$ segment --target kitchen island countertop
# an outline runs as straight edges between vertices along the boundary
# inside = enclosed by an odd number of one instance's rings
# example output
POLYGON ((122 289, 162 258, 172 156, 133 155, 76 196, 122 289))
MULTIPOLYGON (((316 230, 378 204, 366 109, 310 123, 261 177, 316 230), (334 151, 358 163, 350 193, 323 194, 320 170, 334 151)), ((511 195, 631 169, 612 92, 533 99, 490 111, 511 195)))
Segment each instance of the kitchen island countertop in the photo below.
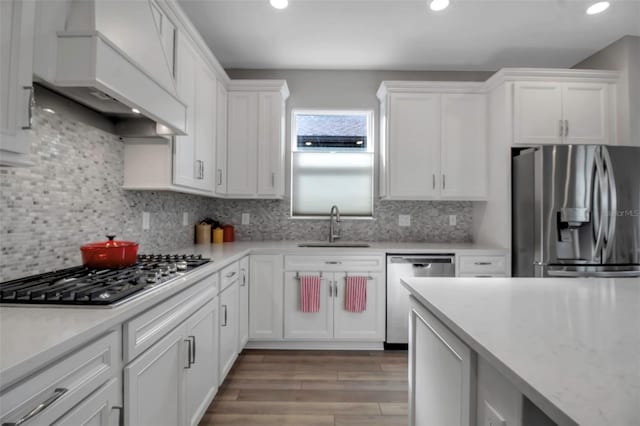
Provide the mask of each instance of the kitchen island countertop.
POLYGON ((410 278, 402 281, 414 297, 470 347, 505 376, 526 396, 559 424, 630 426, 640 424, 640 279, 558 278, 487 278, 480 280, 469 278, 410 278))

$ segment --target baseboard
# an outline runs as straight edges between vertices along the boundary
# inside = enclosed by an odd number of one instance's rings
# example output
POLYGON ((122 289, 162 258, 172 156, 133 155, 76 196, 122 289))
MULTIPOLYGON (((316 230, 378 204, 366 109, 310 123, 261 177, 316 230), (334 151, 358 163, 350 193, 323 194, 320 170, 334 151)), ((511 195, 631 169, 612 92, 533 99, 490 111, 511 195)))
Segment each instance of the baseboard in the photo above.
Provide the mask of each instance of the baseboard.
POLYGON ((245 346, 246 349, 259 349, 282 350, 384 350, 383 346, 383 342, 357 342, 347 341, 343 342, 339 341, 250 341, 245 346))

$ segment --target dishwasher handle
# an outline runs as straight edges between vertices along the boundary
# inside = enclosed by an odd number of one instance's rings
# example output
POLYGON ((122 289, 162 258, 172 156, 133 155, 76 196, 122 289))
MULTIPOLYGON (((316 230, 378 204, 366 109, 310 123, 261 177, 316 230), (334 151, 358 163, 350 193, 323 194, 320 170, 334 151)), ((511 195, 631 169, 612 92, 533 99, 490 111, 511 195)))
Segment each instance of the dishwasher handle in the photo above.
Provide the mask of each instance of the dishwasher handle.
POLYGON ((432 264, 455 264, 455 255, 433 255, 431 256, 392 256, 388 257, 387 262, 390 264, 411 264, 417 267, 423 267, 428 268, 432 264))

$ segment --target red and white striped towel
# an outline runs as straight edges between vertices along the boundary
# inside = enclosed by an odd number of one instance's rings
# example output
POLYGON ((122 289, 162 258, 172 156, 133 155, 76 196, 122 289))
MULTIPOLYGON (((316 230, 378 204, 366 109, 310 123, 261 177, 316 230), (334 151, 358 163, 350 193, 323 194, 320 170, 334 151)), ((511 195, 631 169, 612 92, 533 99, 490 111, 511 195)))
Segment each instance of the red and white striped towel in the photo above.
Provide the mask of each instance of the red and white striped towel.
POLYGON ((349 312, 359 313, 364 311, 366 308, 366 298, 367 276, 346 276, 345 301, 345 310, 349 312))
POLYGON ((320 308, 320 288, 321 278, 318 276, 300 276, 300 312, 311 313, 319 312, 320 308))

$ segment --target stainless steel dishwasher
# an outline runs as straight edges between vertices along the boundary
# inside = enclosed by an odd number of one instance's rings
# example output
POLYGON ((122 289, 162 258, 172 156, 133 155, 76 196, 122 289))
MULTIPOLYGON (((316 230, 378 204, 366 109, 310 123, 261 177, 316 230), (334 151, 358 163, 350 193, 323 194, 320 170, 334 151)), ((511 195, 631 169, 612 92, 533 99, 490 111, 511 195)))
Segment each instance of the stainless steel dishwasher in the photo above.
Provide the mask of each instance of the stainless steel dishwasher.
POLYGON ((455 277, 455 254, 435 254, 431 255, 411 254, 406 255, 394 254, 387 257, 386 298, 386 339, 385 348, 390 349, 406 347, 408 343, 409 293, 400 282, 400 278, 419 277, 455 277))

